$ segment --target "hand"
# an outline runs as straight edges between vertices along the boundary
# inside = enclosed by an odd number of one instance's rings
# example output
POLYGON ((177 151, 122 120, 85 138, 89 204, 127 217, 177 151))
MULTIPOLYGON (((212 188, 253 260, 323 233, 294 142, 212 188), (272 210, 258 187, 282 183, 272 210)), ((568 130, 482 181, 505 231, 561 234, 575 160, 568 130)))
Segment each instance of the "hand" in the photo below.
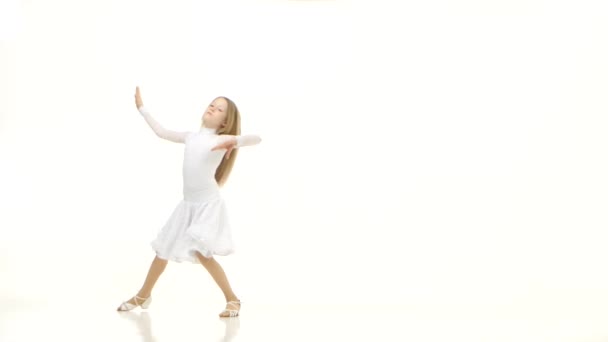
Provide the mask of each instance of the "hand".
POLYGON ((213 148, 212 147, 212 151, 223 149, 226 149, 227 151, 225 155, 225 157, 227 160, 230 156, 231 151, 237 146, 237 142, 236 137, 231 137, 231 138, 224 142, 219 144, 213 148))
POLYGON ((143 101, 142 101, 140 92, 139 87, 136 87, 135 100, 136 105, 137 109, 138 109, 143 106, 143 101))

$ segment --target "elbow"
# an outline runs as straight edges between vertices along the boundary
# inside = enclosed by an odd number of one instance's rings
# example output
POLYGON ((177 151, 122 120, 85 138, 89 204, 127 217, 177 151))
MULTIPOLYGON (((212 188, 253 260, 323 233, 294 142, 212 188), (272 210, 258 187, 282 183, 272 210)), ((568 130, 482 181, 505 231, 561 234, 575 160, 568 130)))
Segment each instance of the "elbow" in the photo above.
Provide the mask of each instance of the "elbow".
POLYGON ((157 130, 154 130, 155 135, 160 138, 162 139, 166 139, 167 135, 163 130, 155 129, 157 130))

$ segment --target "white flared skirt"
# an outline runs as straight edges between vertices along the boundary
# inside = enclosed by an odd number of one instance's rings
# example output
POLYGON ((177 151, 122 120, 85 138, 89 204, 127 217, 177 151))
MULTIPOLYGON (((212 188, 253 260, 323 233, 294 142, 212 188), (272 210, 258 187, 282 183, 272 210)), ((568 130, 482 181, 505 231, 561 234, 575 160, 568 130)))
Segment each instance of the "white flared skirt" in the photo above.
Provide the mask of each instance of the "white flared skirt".
POLYGON ((196 202, 184 200, 180 201, 167 221, 151 244, 158 257, 169 261, 199 263, 196 253, 197 252, 208 258, 215 255, 224 256, 234 253, 234 244, 230 228, 226 206, 222 198, 218 196, 211 200, 200 202, 196 202))

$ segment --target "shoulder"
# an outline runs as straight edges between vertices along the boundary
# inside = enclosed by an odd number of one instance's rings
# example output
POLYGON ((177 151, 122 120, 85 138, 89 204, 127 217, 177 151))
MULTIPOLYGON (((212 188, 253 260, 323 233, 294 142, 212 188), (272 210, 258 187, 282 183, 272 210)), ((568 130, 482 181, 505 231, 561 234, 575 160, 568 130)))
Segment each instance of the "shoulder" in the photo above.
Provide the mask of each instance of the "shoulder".
POLYGON ((185 137, 184 141, 185 140, 186 141, 190 139, 195 136, 196 136, 197 132, 191 131, 186 131, 185 133, 184 131, 185 137))

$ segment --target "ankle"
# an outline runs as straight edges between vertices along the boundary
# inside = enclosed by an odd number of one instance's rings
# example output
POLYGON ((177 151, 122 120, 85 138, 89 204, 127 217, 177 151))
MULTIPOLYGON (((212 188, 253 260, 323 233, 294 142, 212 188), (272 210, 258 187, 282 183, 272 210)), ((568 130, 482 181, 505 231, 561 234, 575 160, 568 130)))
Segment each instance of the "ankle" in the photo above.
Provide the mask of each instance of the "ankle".
POLYGON ((150 297, 151 295, 151 293, 147 292, 140 292, 142 291, 138 292, 136 296, 140 298, 146 299, 150 297))

